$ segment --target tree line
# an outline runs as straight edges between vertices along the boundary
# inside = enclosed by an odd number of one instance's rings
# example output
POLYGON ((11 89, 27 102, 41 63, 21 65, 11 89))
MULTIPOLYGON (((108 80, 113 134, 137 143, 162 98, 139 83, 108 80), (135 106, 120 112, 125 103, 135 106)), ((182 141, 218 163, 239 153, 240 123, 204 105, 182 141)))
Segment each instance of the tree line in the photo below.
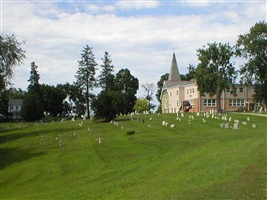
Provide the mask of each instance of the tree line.
MULTIPOLYGON (((38 73, 38 67, 33 61, 31 64, 31 71, 27 91, 22 91, 21 89, 9 88, 13 74, 15 66, 20 65, 26 57, 25 52, 21 47, 25 42, 19 42, 14 35, 9 36, 0 34, 0 114, 8 114, 7 110, 9 98, 23 98, 24 101, 21 115, 27 120, 32 121, 38 120, 42 118, 46 115, 53 116, 60 116, 85 115, 90 119, 93 112, 96 119, 105 121, 113 119, 120 113, 126 114, 135 110, 141 110, 154 108, 151 103, 153 92, 153 84, 146 84, 142 85, 146 93, 145 99, 140 99, 137 101, 136 94, 139 87, 139 82, 137 78, 131 75, 131 72, 127 69, 122 69, 115 75, 110 53, 105 52, 100 67, 100 75, 96 78, 96 70, 98 66, 93 52, 93 48, 87 45, 81 50, 81 58, 78 62, 78 69, 75 76, 76 80, 73 84, 68 83, 52 86, 39 83, 40 76, 38 73), (92 91, 96 88, 100 88, 101 92, 97 95, 92 91)), ((217 96, 217 110, 221 113, 220 100, 221 93, 230 86, 234 95, 234 85, 239 74, 242 84, 251 84, 255 85, 256 91, 255 100, 267 103, 267 25, 265 21, 255 23, 247 33, 238 36, 236 44, 232 46, 228 43, 209 43, 201 48, 197 49, 197 54, 199 62, 197 66, 189 65, 187 74, 181 76, 181 80, 186 80, 195 79, 201 95, 217 96), (241 67, 239 71, 235 69, 234 64, 231 60, 234 57, 240 57, 245 59, 246 63, 241 67)), ((160 103, 160 97, 163 81, 168 79, 168 72, 160 77, 157 86, 156 98, 160 103)))
POLYGON ((116 74, 114 74, 114 67, 112 63, 111 57, 108 52, 104 52, 104 57, 101 59, 103 63, 100 66, 100 74, 97 78, 95 75, 97 64, 93 51, 93 48, 87 45, 82 49, 81 58, 78 62, 79 67, 75 76, 76 80, 73 84, 67 83, 54 86, 39 83, 40 75, 38 72, 38 67, 33 61, 31 64, 30 76, 28 81, 29 85, 26 92, 12 88, 8 92, 10 97, 23 99, 23 104, 21 112, 21 116, 28 121, 36 121, 46 117, 62 117, 85 116, 90 119, 91 117, 91 113, 94 113, 95 119, 107 121, 115 118, 117 114, 121 113, 125 114, 133 111, 133 106, 136 100, 136 95, 139 85, 138 79, 133 76, 128 69, 122 69, 116 74), (103 90, 96 96, 93 91, 96 88, 100 88, 103 90))

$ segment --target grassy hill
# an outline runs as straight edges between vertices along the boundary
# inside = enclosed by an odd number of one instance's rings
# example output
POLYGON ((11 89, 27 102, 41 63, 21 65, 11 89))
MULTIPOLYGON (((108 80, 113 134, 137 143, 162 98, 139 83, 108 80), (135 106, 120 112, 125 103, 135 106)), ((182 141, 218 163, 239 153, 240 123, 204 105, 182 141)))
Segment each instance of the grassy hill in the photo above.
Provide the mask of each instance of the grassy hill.
POLYGON ((250 120, 247 120, 247 115, 227 114, 227 121, 223 120, 221 115, 216 118, 204 116, 191 115, 187 114, 179 121, 174 114, 156 115, 135 115, 132 121, 129 116, 117 118, 118 126, 108 123, 98 123, 88 120, 81 124, 82 120, 47 123, 5 123, 0 124, 0 148, 1 152, 0 169, 0 199, 138 199, 267 199, 267 137, 266 117, 254 116, 249 116, 250 120), (240 120, 240 126, 238 130, 221 128, 220 123, 228 123, 232 127, 235 119, 240 120), (135 131, 135 134, 127 135, 127 131, 135 131), (163 121, 168 122, 167 126, 162 125, 163 121), (169 126, 175 124, 174 129, 169 126), (256 123, 256 128, 251 127, 256 123), (98 143, 100 138, 103 143, 98 143), (241 124, 246 121, 247 125, 241 124), (232 118, 230 123, 228 117, 232 118))

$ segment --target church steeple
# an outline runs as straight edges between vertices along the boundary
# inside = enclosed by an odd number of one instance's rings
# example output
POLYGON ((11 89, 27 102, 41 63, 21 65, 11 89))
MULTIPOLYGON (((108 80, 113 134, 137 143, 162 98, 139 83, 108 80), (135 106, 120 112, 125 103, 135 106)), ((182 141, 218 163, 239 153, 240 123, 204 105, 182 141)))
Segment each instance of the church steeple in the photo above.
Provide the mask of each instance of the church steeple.
POLYGON ((168 79, 168 81, 181 81, 181 80, 177 64, 176 59, 175 53, 173 53, 173 57, 172 59, 170 71, 168 79))

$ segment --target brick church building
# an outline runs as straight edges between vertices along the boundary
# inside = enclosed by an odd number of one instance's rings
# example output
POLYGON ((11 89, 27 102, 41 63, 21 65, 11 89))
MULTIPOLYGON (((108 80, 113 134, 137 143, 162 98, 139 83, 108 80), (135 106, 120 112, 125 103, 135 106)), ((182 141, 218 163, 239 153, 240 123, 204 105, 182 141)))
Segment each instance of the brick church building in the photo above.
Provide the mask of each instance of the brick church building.
MULTIPOLYGON (((179 72, 176 60, 175 53, 173 53, 169 76, 167 81, 164 81, 161 94, 161 101, 162 113, 176 113, 180 111, 178 110, 185 111, 186 109, 186 105, 190 105, 189 112, 206 112, 212 110, 217 110, 216 103, 216 96, 209 97, 209 95, 201 96, 197 89, 197 85, 195 80, 186 81, 182 81, 179 72)), ((253 85, 246 85, 236 84, 235 87, 236 91, 236 95, 230 94, 230 88, 228 88, 222 93, 221 98, 221 108, 225 111, 235 111, 241 108, 248 110, 254 110, 261 105, 254 102, 254 98, 255 90, 253 85)))

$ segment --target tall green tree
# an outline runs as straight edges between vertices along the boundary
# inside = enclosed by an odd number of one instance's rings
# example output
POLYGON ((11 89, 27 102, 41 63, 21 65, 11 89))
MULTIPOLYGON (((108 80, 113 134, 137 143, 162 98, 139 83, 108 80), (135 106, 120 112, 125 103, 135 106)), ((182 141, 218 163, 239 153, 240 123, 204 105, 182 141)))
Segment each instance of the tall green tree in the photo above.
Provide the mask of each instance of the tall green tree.
POLYGON ((41 89, 41 85, 39 83, 40 76, 38 72, 38 66, 34 64, 36 63, 32 61, 31 65, 31 69, 29 81, 30 83, 28 87, 28 91, 25 98, 24 98, 22 107, 21 111, 21 115, 25 120, 30 121, 36 121, 42 119, 44 115, 44 104, 43 97, 41 89))
MULTIPOLYGON (((139 89, 139 82, 137 78, 132 75, 131 74, 129 70, 130 69, 122 69, 116 74, 115 81, 115 87, 117 91, 121 91, 121 96, 123 99, 123 105, 118 105, 117 110, 119 113, 123 113, 126 114, 132 112, 135 103, 137 90, 139 89)), ((118 101, 121 101, 121 98, 117 96, 118 101)))
POLYGON ((118 92, 107 89, 106 90, 102 90, 98 96, 93 99, 92 104, 92 111, 93 109, 95 116, 93 117, 97 120, 105 121, 109 121, 115 119, 118 113, 116 107, 117 109, 116 102, 117 104, 116 97, 117 93, 118 92))
POLYGON ((19 42, 15 35, 8 36, 1 33, 0 36, 0 114, 8 115, 8 107, 9 93, 6 88, 10 85, 12 77, 13 77, 14 71, 15 66, 21 64, 26 57, 25 52, 21 47, 25 42, 19 42))
POLYGON ((1 33, 0 36, 0 92, 4 90, 9 85, 14 73, 14 70, 15 66, 21 64, 26 57, 25 52, 21 47, 25 42, 19 42, 15 35, 8 36, 1 33))
POLYGON ((57 87, 44 84, 42 84, 41 87, 43 97, 44 105, 44 111, 55 117, 57 116, 61 116, 63 112, 64 106, 64 101, 67 96, 67 93, 59 87, 57 85, 57 87))
POLYGON ((114 66, 112 64, 111 56, 107 53, 109 52, 105 52, 104 55, 103 59, 102 57, 101 59, 103 63, 100 67, 101 69, 100 74, 98 78, 98 82, 101 88, 103 88, 105 90, 110 89, 114 89, 114 85, 115 77, 113 73, 114 71, 114 66))
POLYGON ((61 84, 56 87, 59 88, 66 93, 66 100, 64 103, 64 111, 63 111, 65 116, 72 115, 76 115, 80 116, 83 115, 86 108, 85 106, 86 104, 86 100, 84 95, 83 94, 83 89, 75 83, 73 84, 66 83, 62 85, 63 84, 61 84))
POLYGON ((236 77, 236 72, 234 67, 232 63, 231 64, 231 59, 234 54, 234 49, 229 44, 225 44, 219 43, 213 42, 215 43, 208 43, 206 47, 201 48, 197 50, 199 63, 195 71, 196 80, 200 94, 204 97, 206 92, 210 96, 216 95, 217 112, 222 112, 221 103, 220 101, 222 92, 230 85, 234 85, 236 77))
POLYGON ((41 86, 39 82, 40 78, 40 76, 38 72, 38 66, 34 63, 36 62, 32 62, 31 65, 30 78, 28 80, 29 84, 30 83, 28 87, 28 91, 37 93, 41 93, 41 86))
POLYGON ((251 84, 255 84, 256 88, 256 99, 260 101, 264 101, 267 105, 267 25, 266 21, 262 21, 255 24, 254 26, 250 28, 249 32, 239 36, 236 45, 237 51, 237 55, 246 59, 247 62, 240 68, 241 80, 243 82, 251 84))
POLYGON ((96 84, 96 80, 95 76, 97 63, 95 60, 95 57, 92 48, 87 45, 83 48, 81 55, 81 59, 82 60, 78 61, 79 65, 79 67, 75 77, 77 78, 77 80, 76 84, 84 90, 86 101, 86 110, 89 120, 90 118, 90 102, 92 95, 93 88, 94 88, 96 84))

